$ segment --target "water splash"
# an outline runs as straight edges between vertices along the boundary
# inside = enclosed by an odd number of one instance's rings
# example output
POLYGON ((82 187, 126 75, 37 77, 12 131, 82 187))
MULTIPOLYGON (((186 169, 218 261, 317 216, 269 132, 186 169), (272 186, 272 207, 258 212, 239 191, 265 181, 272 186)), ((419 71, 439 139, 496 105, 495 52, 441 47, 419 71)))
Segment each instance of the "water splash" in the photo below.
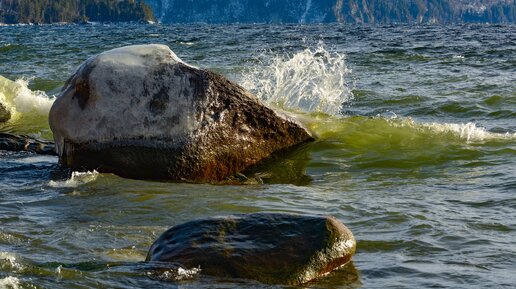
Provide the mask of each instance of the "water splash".
POLYGON ((99 174, 98 172, 94 170, 95 171, 81 172, 73 172, 70 178, 65 181, 50 181, 49 184, 50 187, 59 188, 75 188, 82 185, 95 181, 98 178, 99 174))
POLYGON ((48 114, 55 99, 53 96, 48 96, 45 92, 39 91, 31 91, 28 86, 29 80, 25 79, 20 79, 12 81, 0 75, 0 103, 10 112, 11 118, 4 124, 0 124, 3 131, 25 134, 35 134, 39 137, 51 138, 51 134, 48 125, 48 114))
POLYGON ((306 112, 320 112, 332 115, 338 115, 343 104, 349 102, 353 97, 352 91, 351 76, 352 71, 346 65, 346 55, 342 53, 328 52, 321 41, 315 49, 308 48, 295 54, 287 55, 270 55, 270 53, 264 53, 258 57, 258 64, 248 69, 242 77, 241 82, 243 86, 251 91, 264 101, 287 110, 296 110, 306 112))
POLYGON ((19 79, 15 81, 12 81, 0 75, 0 99, 11 111, 14 116, 17 112, 21 114, 28 113, 36 113, 42 115, 47 115, 55 99, 54 97, 49 97, 45 92, 39 91, 33 91, 29 89, 29 79, 19 79))
POLYGON ((179 281, 192 279, 200 274, 202 268, 195 268, 187 269, 180 267, 175 268, 163 270, 163 269, 151 271, 146 273, 147 276, 153 279, 163 281, 179 281))

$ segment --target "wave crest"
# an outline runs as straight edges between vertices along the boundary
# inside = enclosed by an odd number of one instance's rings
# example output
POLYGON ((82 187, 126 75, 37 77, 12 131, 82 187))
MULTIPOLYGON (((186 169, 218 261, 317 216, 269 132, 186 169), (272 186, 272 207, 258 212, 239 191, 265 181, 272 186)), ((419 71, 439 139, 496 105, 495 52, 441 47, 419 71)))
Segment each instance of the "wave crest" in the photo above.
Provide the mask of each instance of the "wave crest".
POLYGON ((20 79, 12 81, 0 75, 0 102, 10 113, 11 117, 6 123, 0 124, 0 128, 4 131, 23 134, 35 134, 40 137, 52 138, 48 124, 48 114, 55 98, 48 96, 44 91, 32 91, 28 86, 29 81, 26 79, 20 79))
POLYGON ((39 91, 33 91, 28 88, 29 80, 25 79, 19 79, 15 81, 12 81, 0 75, 0 101, 3 101, 13 114, 20 113, 36 113, 42 115, 47 115, 55 99, 54 97, 49 97, 45 92, 39 91))

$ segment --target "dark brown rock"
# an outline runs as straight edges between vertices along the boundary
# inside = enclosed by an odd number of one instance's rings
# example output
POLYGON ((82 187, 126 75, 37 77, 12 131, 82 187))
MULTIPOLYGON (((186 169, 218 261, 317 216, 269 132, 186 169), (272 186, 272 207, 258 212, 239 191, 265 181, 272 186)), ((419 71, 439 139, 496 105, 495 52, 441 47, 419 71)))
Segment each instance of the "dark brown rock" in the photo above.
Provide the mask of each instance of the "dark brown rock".
POLYGON ((277 214, 260 213, 256 214, 213 218, 189 222, 172 228, 162 234, 150 248, 147 258, 149 262, 171 262, 190 268, 200 267, 202 274, 226 277, 252 279, 271 284, 302 284, 326 274, 348 263, 355 251, 356 242, 351 232, 339 221, 332 217, 302 216, 287 214, 277 214))
POLYGON ((6 133, 0 133, 0 150, 17 151, 24 151, 31 152, 39 154, 48 155, 56 155, 54 143, 48 141, 40 140, 35 139, 28 136, 20 135, 14 135, 6 133))
POLYGON ((8 121, 11 117, 11 113, 0 101, 0 123, 8 121))
POLYGON ((310 134, 294 120, 265 106, 254 96, 238 85, 213 72, 192 67, 180 61, 167 46, 159 45, 142 45, 121 48, 103 53, 85 62, 66 84, 50 111, 50 123, 56 142, 61 164, 76 170, 88 170, 95 169, 101 172, 111 172, 125 177, 149 179, 165 179, 200 182, 219 182, 256 164, 276 153, 313 140, 310 134))

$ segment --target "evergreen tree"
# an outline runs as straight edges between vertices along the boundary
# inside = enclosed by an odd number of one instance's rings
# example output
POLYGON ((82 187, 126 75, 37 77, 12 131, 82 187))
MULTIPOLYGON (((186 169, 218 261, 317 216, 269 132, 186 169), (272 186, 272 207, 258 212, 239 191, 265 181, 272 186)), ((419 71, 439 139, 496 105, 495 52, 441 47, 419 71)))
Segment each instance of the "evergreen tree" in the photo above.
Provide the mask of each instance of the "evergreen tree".
POLYGON ((151 8, 141 0, 0 0, 0 23, 45 23, 68 22, 82 22, 87 20, 103 22, 120 21, 146 21, 155 20, 151 8))

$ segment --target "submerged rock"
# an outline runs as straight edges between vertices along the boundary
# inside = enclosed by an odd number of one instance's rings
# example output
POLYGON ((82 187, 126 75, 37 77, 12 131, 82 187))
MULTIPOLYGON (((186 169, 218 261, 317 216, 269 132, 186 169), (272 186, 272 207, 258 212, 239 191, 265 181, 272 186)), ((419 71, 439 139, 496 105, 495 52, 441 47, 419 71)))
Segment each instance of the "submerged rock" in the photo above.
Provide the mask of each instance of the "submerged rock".
POLYGON ((50 125, 54 135, 61 164, 76 170, 96 170, 102 172, 111 172, 125 177, 151 179, 166 179, 205 182, 221 181, 258 163, 277 152, 313 140, 310 134, 300 125, 293 120, 265 106, 254 96, 238 85, 215 73, 190 66, 182 62, 166 45, 139 45, 120 48, 105 52, 87 60, 66 83, 63 90, 50 111, 50 125))
POLYGON ((37 139, 22 135, 14 135, 6 133, 0 133, 0 150, 17 151, 24 151, 31 152, 39 154, 48 155, 56 155, 55 148, 54 144, 51 142, 37 139))
POLYGON ((276 214, 259 213, 249 215, 221 217, 189 222, 172 228, 161 235, 150 248, 146 261, 178 263, 188 268, 200 267, 203 274, 225 277, 252 279, 271 284, 302 284, 326 274, 348 263, 355 251, 356 242, 350 230, 334 217, 301 216, 286 214, 276 214))

